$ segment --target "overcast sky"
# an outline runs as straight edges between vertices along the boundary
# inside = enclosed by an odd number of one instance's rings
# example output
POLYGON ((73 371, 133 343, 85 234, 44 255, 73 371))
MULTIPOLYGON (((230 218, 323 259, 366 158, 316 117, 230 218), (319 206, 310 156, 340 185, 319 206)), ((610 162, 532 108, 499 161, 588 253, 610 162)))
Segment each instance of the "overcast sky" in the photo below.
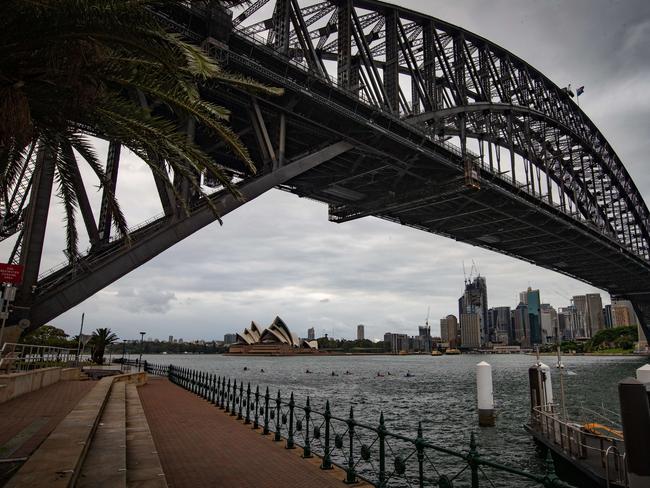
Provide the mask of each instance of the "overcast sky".
MULTIPOLYGON (((557 307, 568 305, 570 296, 596 290, 581 282, 492 252, 372 218, 341 224, 328 223, 326 206, 273 190, 225 217, 223 226, 212 224, 51 322, 71 334, 77 333, 82 312, 86 314, 86 328, 110 327, 122 338, 136 338, 141 329, 151 338, 223 339, 224 333, 243 330, 252 320, 265 327, 279 314, 300 337, 311 327, 336 337, 355 337, 357 323, 366 324, 366 337, 379 339, 387 330, 415 334, 429 311, 435 335, 440 317, 457 312, 457 300, 463 290, 463 261, 468 271, 473 260, 487 280, 489 306, 516 306, 519 292, 529 286, 540 289, 542 300, 557 307)), ((579 103, 613 145, 647 201, 650 196, 650 175, 647 157, 650 151, 650 2, 646 0, 607 1, 603 0, 518 0, 414 1, 395 2, 456 24, 492 40, 529 62, 559 85, 586 86, 579 103)), ((160 212, 150 172, 128 154, 120 168, 118 195, 132 226, 160 212)), ((62 261, 63 233, 59 209, 49 227, 42 270, 62 261)), ((609 303, 609 296, 603 292, 603 302, 609 303)), ((7 243, 1 249, 8 256, 7 243)))

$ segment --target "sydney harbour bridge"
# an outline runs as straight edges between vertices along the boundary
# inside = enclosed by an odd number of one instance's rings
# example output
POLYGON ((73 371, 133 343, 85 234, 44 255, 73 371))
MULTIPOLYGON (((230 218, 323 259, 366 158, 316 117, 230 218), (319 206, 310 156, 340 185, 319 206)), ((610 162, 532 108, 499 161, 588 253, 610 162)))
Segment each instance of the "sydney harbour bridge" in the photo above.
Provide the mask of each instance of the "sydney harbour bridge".
MULTIPOLYGON (((258 97, 234 88, 202 87, 203 95, 232 111, 231 125, 249 149, 259 171, 252 177, 222 143, 208 139, 198 127, 191 131, 196 142, 229 172, 244 197, 239 201, 204 175, 203 183, 211 189, 209 196, 222 216, 275 187, 329 205, 329 220, 338 224, 369 215, 499 252, 571 276, 633 303, 649 337, 650 297, 650 216, 645 202, 612 146, 566 91, 517 56, 481 37, 442 20, 390 4, 371 0, 330 0, 316 3, 300 0, 258 0, 235 11, 189 5, 164 8, 156 12, 165 26, 205 49, 228 69, 285 90, 281 97, 258 97)), ((2 197, 0 239, 16 238, 9 262, 24 265, 24 275, 10 323, 27 318, 30 331, 54 318, 218 218, 203 196, 171 190, 173 184, 183 187, 182 177, 162 172, 152 173, 164 213, 132 229, 128 239, 112 235, 110 207, 104 197, 98 215, 94 215, 81 177, 77 182, 80 211, 92 246, 83 256, 47 271, 40 269, 54 170, 37 151, 25 161, 21 176, 2 197), (192 211, 187 214, 178 200, 180 194, 192 211)), ((113 193, 119 185, 120 144, 111 140, 105 162, 113 193)))

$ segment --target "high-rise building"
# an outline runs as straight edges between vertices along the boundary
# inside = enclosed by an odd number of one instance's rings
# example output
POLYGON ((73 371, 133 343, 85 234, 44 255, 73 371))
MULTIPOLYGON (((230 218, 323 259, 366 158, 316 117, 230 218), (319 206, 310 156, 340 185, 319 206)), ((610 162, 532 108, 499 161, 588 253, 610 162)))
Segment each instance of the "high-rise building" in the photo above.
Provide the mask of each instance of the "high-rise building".
POLYGON ((519 302, 524 304, 525 305, 529 304, 528 303, 528 291, 523 291, 519 293, 519 302))
POLYGON ((540 321, 542 344, 554 343, 558 335, 559 324, 557 311, 549 304, 540 304, 540 321))
POLYGON ((488 327, 488 307, 486 279, 482 276, 478 276, 472 281, 466 281, 464 294, 459 298, 459 312, 461 331, 462 336, 463 320, 463 315, 477 314, 479 322, 479 340, 481 345, 485 344, 490 340, 491 332, 488 327))
POLYGON ((408 353, 409 349, 409 339, 407 334, 385 333, 384 336, 384 342, 390 344, 392 353, 397 354, 403 351, 408 353))
POLYGON ((582 320, 580 331, 582 337, 592 337, 600 330, 604 329, 604 319, 602 301, 600 294, 595 293, 573 297, 573 303, 576 308, 578 315, 582 320))
POLYGON ((540 294, 539 290, 533 290, 529 287, 526 292, 526 304, 528 308, 530 334, 529 332, 530 348, 537 344, 542 344, 541 319, 540 307, 541 303, 540 294))
POLYGON ((168 340, 169 343, 173 343, 173 336, 171 335, 169 335, 168 340))
POLYGON ((612 300, 612 323, 614 327, 629 326, 635 326, 639 324, 637 316, 632 304, 629 300, 616 300, 612 300))
POLYGON ((461 315, 461 347, 471 349, 478 349, 481 345, 481 340, 480 317, 479 313, 465 313, 461 315))
POLYGON ((442 342, 449 343, 449 348, 457 348, 459 345, 459 331, 458 322, 457 318, 453 315, 449 315, 444 318, 440 319, 440 326, 441 336, 442 342))
POLYGON ((315 340, 315 329, 316 328, 312 327, 307 330, 307 336, 308 340, 315 340))
POLYGON ((558 310, 558 326, 562 340, 571 340, 577 337, 579 337, 578 332, 580 325, 579 315, 575 306, 571 305, 567 307, 560 307, 558 310))
MULTIPOLYGON (((237 335, 233 333, 229 333, 224 335, 224 344, 226 345, 235 344, 237 341, 237 335)), ((182 339, 179 339, 179 343, 182 342, 182 339)))
POLYGON ((364 325, 360 324, 358 325, 357 326, 357 340, 364 340, 365 338, 364 329, 364 325))
POLYGON ((488 310, 488 320, 489 326, 492 332, 491 342, 503 345, 508 345, 510 342, 511 316, 511 311, 510 307, 495 307, 488 310))
POLYGON ((605 328, 612 328, 613 326, 612 309, 612 305, 605 305, 603 309, 604 321, 605 328))
POLYGON ((530 318, 527 304, 522 303, 521 301, 514 311, 513 321, 514 337, 514 342, 518 343, 522 347, 527 348, 531 348, 530 327, 530 318))

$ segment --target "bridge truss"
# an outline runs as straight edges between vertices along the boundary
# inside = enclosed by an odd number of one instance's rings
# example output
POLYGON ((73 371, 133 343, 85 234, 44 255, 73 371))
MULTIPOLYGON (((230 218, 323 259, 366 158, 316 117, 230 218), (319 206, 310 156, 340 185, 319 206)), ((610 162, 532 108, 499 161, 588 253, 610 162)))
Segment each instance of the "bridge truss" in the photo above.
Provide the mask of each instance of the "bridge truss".
MULTIPOLYGON (((650 312, 650 221, 648 209, 626 169, 607 140, 565 91, 520 58, 479 36, 441 20, 383 2, 343 0, 309 3, 296 0, 259 0, 233 13, 190 6, 157 11, 162 22, 203 47, 229 68, 285 89, 285 96, 262 100, 240 91, 203 87, 204 94, 233 111, 232 125, 250 149, 259 171, 253 179, 221 145, 192 130, 196 141, 230 171, 248 200, 274 187, 329 204, 330 221, 340 223, 367 216, 375 216, 500 252, 568 275, 633 301, 641 318, 650 312)), ((169 187, 182 184, 183 179, 170 173, 154 175, 164 214, 133 231, 128 240, 111 238, 110 211, 103 202, 96 222, 79 181, 80 209, 93 245, 85 256, 39 276, 38 266, 45 226, 43 207, 52 187, 46 156, 35 150, 25 162, 23 174, 2 194, 0 238, 22 233, 10 258, 27 266, 20 297, 23 314, 36 327, 66 310, 217 218, 202 199, 186 193, 192 212, 184 214, 169 187)), ((113 187, 118 184, 120 144, 111 143, 106 165, 113 187)), ((210 197, 224 214, 242 204, 217 187, 210 197)))

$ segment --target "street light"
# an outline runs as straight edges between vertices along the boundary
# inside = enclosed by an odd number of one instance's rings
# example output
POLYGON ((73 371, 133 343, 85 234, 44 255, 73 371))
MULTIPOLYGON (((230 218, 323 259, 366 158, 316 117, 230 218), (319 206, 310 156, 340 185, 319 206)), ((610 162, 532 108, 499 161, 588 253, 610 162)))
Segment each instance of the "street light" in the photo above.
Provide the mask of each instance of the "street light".
POLYGON ((141 331, 140 333, 141 337, 141 341, 140 354, 138 364, 138 371, 142 370, 141 369, 142 360, 143 348, 143 339, 146 332, 141 331))

